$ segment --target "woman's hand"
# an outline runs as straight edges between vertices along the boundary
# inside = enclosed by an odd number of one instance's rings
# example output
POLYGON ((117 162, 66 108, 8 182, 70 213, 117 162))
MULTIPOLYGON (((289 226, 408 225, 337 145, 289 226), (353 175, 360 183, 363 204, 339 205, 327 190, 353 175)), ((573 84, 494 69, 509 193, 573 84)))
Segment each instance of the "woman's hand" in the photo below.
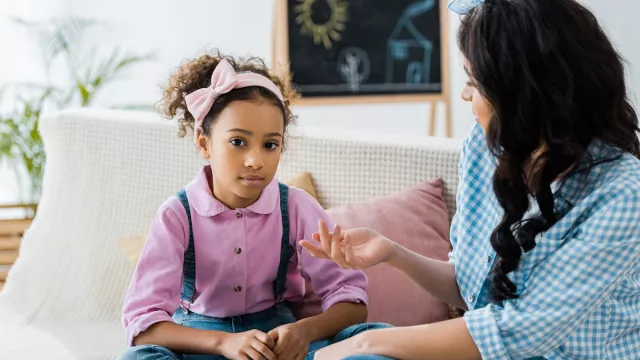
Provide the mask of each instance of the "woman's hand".
POLYGON ((313 239, 321 245, 318 246, 307 240, 302 240, 299 244, 303 247, 313 256, 319 258, 329 259, 335 262, 341 267, 347 269, 365 269, 389 260, 396 254, 397 248, 394 242, 375 231, 367 228, 358 228, 346 230, 342 230, 337 224, 333 232, 329 232, 325 221, 319 221, 319 232, 313 233, 313 239))

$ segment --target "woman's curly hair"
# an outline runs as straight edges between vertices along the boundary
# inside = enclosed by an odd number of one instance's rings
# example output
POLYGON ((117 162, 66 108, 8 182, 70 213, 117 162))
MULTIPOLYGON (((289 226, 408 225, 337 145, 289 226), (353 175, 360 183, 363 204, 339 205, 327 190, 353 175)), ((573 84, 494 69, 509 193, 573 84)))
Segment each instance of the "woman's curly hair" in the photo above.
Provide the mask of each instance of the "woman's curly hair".
POLYGON ((523 254, 536 247, 536 237, 549 229, 558 221, 552 184, 556 179, 575 174, 574 169, 585 173, 600 162, 589 158, 588 147, 596 139, 640 158, 640 149, 638 117, 627 95, 624 62, 592 13, 577 0, 486 0, 463 19, 458 34, 458 43, 480 92, 493 108, 493 116, 487 130, 487 144, 497 159, 497 167, 493 179, 494 194, 505 213, 491 236, 491 243, 498 256, 491 274, 491 293, 495 302, 519 298, 521 291, 508 275, 517 269, 523 254), (539 211, 527 216, 533 201, 537 203, 539 211), (582 161, 588 166, 583 169, 577 167, 582 161))
POLYGON ((179 136, 184 137, 189 129, 194 130, 195 119, 186 106, 185 96, 198 89, 209 87, 211 83, 211 76, 215 68, 223 59, 227 60, 237 73, 250 72, 262 75, 270 79, 280 90, 284 99, 284 105, 271 91, 257 86, 235 89, 218 97, 202 123, 202 128, 205 135, 209 136, 211 126, 217 117, 227 105, 234 101, 240 100, 259 101, 267 101, 280 109, 283 115, 285 134, 289 125, 295 124, 296 116, 291 112, 290 105, 299 95, 287 81, 269 72, 268 68, 263 60, 257 57, 240 58, 236 59, 228 55, 223 55, 216 49, 197 58, 188 60, 173 73, 164 92, 161 104, 163 114, 169 118, 178 120, 179 128, 179 136))

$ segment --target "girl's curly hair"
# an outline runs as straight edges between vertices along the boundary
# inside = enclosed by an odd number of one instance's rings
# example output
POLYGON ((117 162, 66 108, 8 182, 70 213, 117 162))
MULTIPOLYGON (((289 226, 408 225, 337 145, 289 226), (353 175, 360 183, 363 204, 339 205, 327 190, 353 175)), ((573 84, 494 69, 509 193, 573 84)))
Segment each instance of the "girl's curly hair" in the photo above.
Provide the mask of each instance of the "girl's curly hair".
POLYGON ((296 116, 291 112, 290 105, 299 95, 287 81, 269 72, 268 68, 263 60, 257 57, 240 58, 236 59, 228 55, 222 55, 218 50, 187 61, 172 74, 163 95, 162 102, 162 113, 170 119, 177 119, 179 126, 179 136, 184 137, 189 129, 193 131, 195 120, 193 116, 188 110, 186 105, 185 96, 198 89, 207 87, 211 85, 211 75, 218 64, 225 58, 237 72, 250 72, 262 75, 270 79, 280 90, 284 99, 284 104, 270 91, 258 86, 235 89, 218 97, 202 123, 202 128, 205 135, 209 136, 211 126, 217 117, 227 105, 236 100, 267 101, 280 109, 283 115, 285 134, 289 125, 295 124, 296 116))

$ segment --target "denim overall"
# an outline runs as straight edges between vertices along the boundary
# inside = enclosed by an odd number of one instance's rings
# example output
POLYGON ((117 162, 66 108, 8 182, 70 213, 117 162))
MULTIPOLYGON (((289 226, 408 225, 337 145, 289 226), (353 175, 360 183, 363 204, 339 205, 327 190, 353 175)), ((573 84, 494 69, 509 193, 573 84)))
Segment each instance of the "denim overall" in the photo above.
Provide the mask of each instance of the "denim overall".
MULTIPOLYGON (((287 302, 282 300, 286 290, 286 277, 288 264, 294 250, 289 241, 288 186, 280 182, 279 186, 280 196, 280 206, 282 217, 282 234, 279 265, 276 278, 273 282, 274 296, 274 306, 259 312, 245 315, 222 318, 216 318, 198 314, 189 310, 195 291, 195 253, 190 208, 185 190, 181 190, 176 194, 186 211, 190 230, 188 247, 184 254, 183 271, 183 281, 180 306, 172 318, 175 323, 195 329, 224 331, 230 333, 238 333, 256 329, 266 333, 279 326, 295 322, 296 320, 287 302)), ((125 360, 225 360, 224 356, 208 355, 178 354, 164 347, 153 345, 142 345, 129 348, 120 359, 125 360)), ((310 344, 308 353, 304 360, 312 360, 316 351, 335 342, 347 339, 369 329, 389 327, 385 324, 359 324, 347 328, 336 335, 333 339, 320 341, 310 344)), ((372 355, 349 357, 350 360, 365 359, 375 360, 388 359, 383 357, 372 355)))

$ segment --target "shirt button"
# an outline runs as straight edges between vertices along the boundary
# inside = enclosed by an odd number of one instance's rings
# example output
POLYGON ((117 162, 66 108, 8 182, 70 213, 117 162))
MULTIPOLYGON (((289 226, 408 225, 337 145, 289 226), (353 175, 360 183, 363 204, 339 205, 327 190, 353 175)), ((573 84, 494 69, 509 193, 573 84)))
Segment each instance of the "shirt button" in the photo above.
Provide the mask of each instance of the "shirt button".
POLYGON ((470 296, 469 295, 467 299, 469 303, 470 301, 470 303, 474 301, 474 297, 475 296, 471 295, 470 296))
POLYGON ((235 286, 234 289, 235 292, 238 292, 242 291, 242 287, 240 286, 235 286))
POLYGON ((240 212, 236 213, 236 217, 238 218, 242 218, 243 214, 242 216, 242 213, 238 213, 240 212))
POLYGON ((239 247, 238 247, 234 249, 235 254, 240 254, 242 251, 243 250, 239 247))

